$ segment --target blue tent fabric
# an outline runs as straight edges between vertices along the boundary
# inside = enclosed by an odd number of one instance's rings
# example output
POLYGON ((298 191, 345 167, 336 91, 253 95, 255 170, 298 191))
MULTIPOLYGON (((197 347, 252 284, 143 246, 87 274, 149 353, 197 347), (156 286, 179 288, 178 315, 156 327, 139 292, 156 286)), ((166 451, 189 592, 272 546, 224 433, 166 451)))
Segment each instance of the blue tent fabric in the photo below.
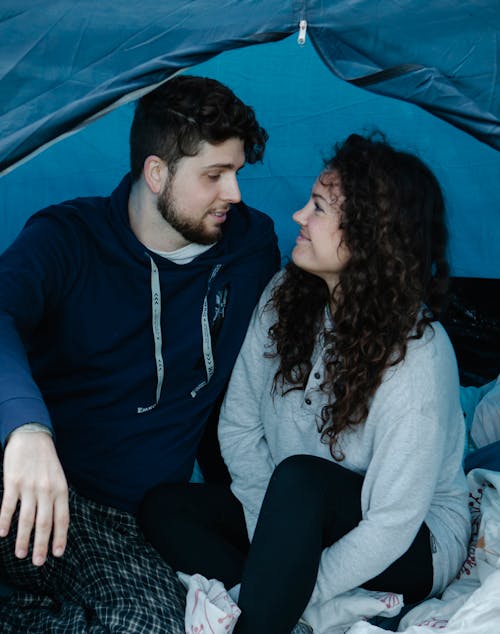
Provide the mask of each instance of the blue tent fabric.
POLYGON ((304 203, 312 182, 333 144, 351 133, 380 128, 398 148, 417 153, 435 171, 445 191, 450 223, 450 259, 454 276, 500 278, 499 177, 500 173, 499 132, 499 51, 500 3, 496 0, 463 3, 441 0, 431 3, 383 0, 378 1, 196 0, 158 4, 145 0, 138 5, 114 0, 49 1, 5 0, 0 4, 0 170, 0 252, 7 247, 31 213, 48 204, 81 195, 102 195, 111 191, 128 167, 127 139, 134 99, 180 70, 214 77, 225 83, 255 108, 259 120, 271 134, 263 165, 249 166, 240 174, 244 200, 270 214, 275 221, 283 255, 288 255, 297 235, 290 214, 304 203), (297 45, 299 20, 307 19, 306 44, 297 45))
POLYGON ((224 50, 284 37, 295 28, 294 11, 284 9, 288 3, 266 2, 264 16, 252 8, 253 3, 248 0, 225 2, 210 0, 156 2, 126 3, 116 0, 83 0, 77 3, 72 0, 53 0, 47 3, 24 0, 3 0, 0 10, 0 57, 3 68, 0 74, 0 91, 2 95, 0 118, 0 171, 93 116, 160 83, 180 69, 194 65, 224 50))
POLYGON ((500 148, 499 92, 494 70, 499 63, 498 33, 500 22, 500 4, 495 0, 458 3, 453 0, 438 0, 432 3, 364 0, 329 2, 318 0, 207 0, 125 3, 120 0, 52 0, 48 3, 29 0, 3 0, 0 10, 0 95, 0 170, 4 170, 75 127, 166 79, 176 71, 204 61, 223 51, 284 38, 298 29, 299 20, 307 20, 309 36, 327 65, 341 77, 390 96, 416 103, 496 148, 500 148))
MULTIPOLYGON (((340 79, 325 66, 308 36, 304 46, 298 46, 296 31, 286 39, 227 51, 191 68, 187 72, 213 77, 227 84, 245 101, 255 107, 258 119, 270 134, 263 165, 246 166, 240 176, 243 198, 250 204, 270 214, 275 222, 283 257, 287 257, 295 241, 297 231, 290 215, 306 201, 312 183, 333 144, 353 132, 363 133, 378 128, 386 134, 390 142, 401 149, 417 153, 435 171, 445 192, 450 226, 450 259, 454 276, 500 278, 500 224, 498 212, 500 205, 500 152, 412 104, 366 91, 340 79)), ((0 178, 0 251, 4 250, 15 237, 29 216, 43 206, 78 196, 108 194, 128 169, 128 135, 134 103, 127 103, 56 143, 0 178)))
POLYGON ((413 2, 367 2, 335 2, 337 24, 341 27, 322 26, 312 32, 315 45, 325 63, 342 78, 380 94, 412 102, 426 109, 496 148, 500 149, 500 92, 494 70, 497 66, 500 54, 497 41, 500 22, 500 6, 498 2, 479 2, 461 3, 440 1, 431 3, 413 2))

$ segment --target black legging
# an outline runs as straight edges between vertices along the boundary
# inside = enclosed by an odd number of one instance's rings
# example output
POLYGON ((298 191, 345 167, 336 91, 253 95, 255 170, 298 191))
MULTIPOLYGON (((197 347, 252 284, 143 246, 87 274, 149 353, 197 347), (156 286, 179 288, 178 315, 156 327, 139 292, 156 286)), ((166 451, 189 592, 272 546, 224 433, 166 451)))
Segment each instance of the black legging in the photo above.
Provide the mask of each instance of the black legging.
MULTIPOLYGON (((249 546, 241 504, 228 489, 219 485, 167 484, 158 486, 146 496, 138 518, 146 536, 168 563, 176 569, 191 574, 198 572, 209 578, 220 579, 228 589, 241 581, 239 604, 242 612, 234 632, 238 634, 255 634, 259 633, 288 634, 301 616, 309 600, 315 584, 322 551, 355 527, 361 520, 360 498, 363 477, 328 460, 306 455, 287 458, 275 469, 265 496, 252 542, 249 546)), ((364 589, 401 592, 408 604, 424 599, 431 591, 433 578, 430 536, 427 526, 423 524, 408 551, 379 575, 363 584, 364 589)))

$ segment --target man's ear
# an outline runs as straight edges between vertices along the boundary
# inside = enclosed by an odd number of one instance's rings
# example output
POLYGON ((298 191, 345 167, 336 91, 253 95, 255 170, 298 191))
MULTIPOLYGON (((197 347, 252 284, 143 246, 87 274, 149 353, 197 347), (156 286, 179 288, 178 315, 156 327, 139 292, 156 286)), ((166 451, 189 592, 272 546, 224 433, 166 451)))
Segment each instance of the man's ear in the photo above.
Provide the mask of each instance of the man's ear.
POLYGON ((165 181, 168 176, 168 169, 164 161, 155 155, 150 155, 145 159, 143 171, 145 180, 152 193, 157 195, 162 191, 165 181))

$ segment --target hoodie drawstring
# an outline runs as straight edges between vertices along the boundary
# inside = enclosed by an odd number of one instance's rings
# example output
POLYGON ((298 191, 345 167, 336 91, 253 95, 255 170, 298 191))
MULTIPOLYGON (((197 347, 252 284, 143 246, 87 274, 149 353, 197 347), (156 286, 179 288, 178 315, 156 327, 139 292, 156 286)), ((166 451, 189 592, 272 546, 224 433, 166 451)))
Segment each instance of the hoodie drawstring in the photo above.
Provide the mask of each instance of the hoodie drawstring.
POLYGON ((201 320, 201 324, 203 343, 203 351, 206 373, 206 379, 203 381, 191 391, 191 396, 194 398, 202 388, 209 383, 213 375, 215 368, 208 315, 208 297, 212 283, 222 266, 220 263, 213 268, 208 281, 207 290, 204 299, 201 320))
MULTIPOLYGON (((137 413, 144 413, 150 411, 158 405, 164 380, 164 363, 162 353, 161 305, 161 292, 159 274, 158 268, 151 256, 149 256, 151 265, 151 288, 152 310, 152 326, 157 376, 156 399, 154 404, 144 407, 137 407, 137 413)), ((203 304, 201 319, 201 323, 203 346, 203 352, 206 374, 206 379, 193 389, 190 394, 193 398, 197 396, 198 392, 209 383, 214 373, 215 365, 213 355, 209 321, 208 314, 208 297, 212 283, 223 265, 219 264, 213 268, 208 281, 207 288, 203 304)))
POLYGON ((156 398, 155 403, 149 406, 137 408, 137 413, 144 413, 156 407, 159 401, 161 393, 164 377, 164 363, 162 355, 162 340, 161 317, 161 292, 158 268, 153 259, 149 255, 151 266, 151 289, 152 311, 152 327, 154 343, 155 358, 157 374, 157 379, 156 398))

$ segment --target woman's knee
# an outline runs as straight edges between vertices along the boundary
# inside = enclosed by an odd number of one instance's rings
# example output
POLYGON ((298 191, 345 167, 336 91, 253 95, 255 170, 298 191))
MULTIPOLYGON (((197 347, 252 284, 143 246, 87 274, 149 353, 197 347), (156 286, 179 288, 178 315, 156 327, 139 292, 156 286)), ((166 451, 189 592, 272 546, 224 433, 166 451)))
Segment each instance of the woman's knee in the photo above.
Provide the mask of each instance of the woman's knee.
POLYGON ((281 489, 285 493, 289 493, 315 488, 318 482, 322 480, 321 471, 322 463, 327 461, 322 458, 309 455, 298 454, 287 457, 280 463, 276 467, 272 475, 270 482, 269 487, 275 489, 281 489))
POLYGON ((304 497, 311 500, 316 498, 334 501, 342 494, 349 492, 354 498, 358 498, 360 494, 363 480, 362 476, 345 468, 331 460, 311 455, 296 454, 288 457, 278 464, 273 473, 268 488, 269 495, 285 496, 296 501, 304 497))

